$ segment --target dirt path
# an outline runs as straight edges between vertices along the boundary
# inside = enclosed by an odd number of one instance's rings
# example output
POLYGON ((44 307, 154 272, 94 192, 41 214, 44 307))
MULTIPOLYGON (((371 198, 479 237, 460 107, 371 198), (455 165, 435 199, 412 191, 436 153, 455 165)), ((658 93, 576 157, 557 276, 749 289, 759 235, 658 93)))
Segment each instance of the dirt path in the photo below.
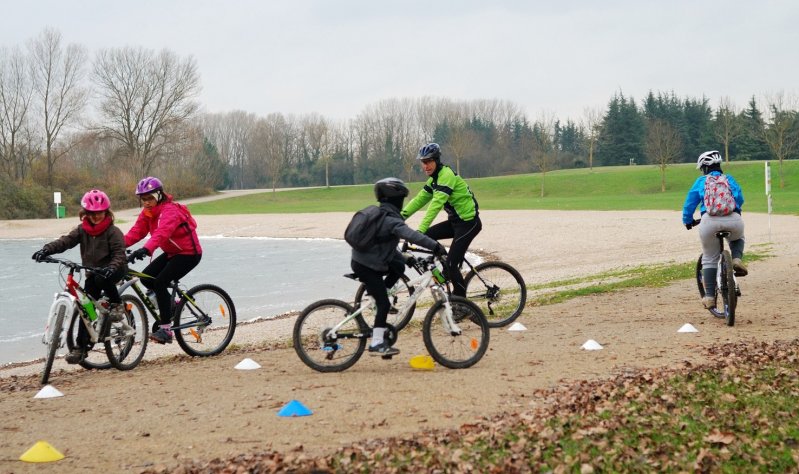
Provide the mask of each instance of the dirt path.
MULTIPOLYGON (((403 332, 398 343, 403 353, 389 362, 366 356, 346 373, 321 375, 304 366, 291 349, 264 341, 285 341, 290 319, 244 326, 237 330, 236 342, 261 341, 261 348, 229 352, 213 359, 190 359, 171 346, 165 351, 176 356, 151 360, 130 372, 113 371, 56 373, 51 382, 66 396, 44 400, 32 398, 39 389, 36 375, 25 375, 26 368, 0 371, 0 472, 106 472, 175 465, 182 459, 206 459, 262 450, 301 450, 309 454, 330 451, 343 444, 371 438, 410 435, 423 429, 453 427, 493 413, 535 405, 531 391, 569 380, 604 377, 629 367, 651 367, 701 361, 700 346, 739 340, 784 340, 799 337, 799 311, 795 304, 799 249, 796 240, 799 217, 772 216, 772 244, 768 244, 766 216, 748 215, 747 224, 748 246, 772 252, 775 258, 750 264, 751 275, 744 279, 736 327, 729 328, 700 308, 693 281, 682 281, 658 290, 635 289, 607 295, 578 298, 559 305, 528 308, 519 320, 529 329, 522 332, 492 331, 490 349, 484 360, 468 370, 413 371, 407 359, 424 351, 419 333, 403 332), (66 459, 49 465, 29 465, 16 459, 40 438, 65 453, 66 459), (298 400, 313 411, 312 417, 284 418, 276 414, 289 400, 298 400), (239 371, 232 368, 246 356, 262 365, 261 370, 239 371), (579 348, 589 338, 605 346, 602 351, 585 351, 579 348), (685 322, 695 325, 699 333, 676 333, 685 322)), ((678 227, 676 213, 563 213, 526 211, 485 213, 490 223, 475 245, 490 249, 519 268, 529 282, 546 281, 642 263, 691 260, 698 252, 697 235, 678 227)), ((206 233, 328 237, 339 232, 341 213, 311 217, 239 216, 225 223, 201 216, 206 233)))

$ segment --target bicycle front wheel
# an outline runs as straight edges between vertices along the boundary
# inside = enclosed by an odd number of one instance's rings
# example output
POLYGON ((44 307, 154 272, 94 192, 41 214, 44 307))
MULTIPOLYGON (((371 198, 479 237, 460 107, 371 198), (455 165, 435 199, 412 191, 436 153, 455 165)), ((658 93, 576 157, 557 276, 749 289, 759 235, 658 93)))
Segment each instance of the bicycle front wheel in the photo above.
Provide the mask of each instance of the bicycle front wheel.
POLYGON ((358 315, 337 330, 335 336, 330 335, 330 330, 355 311, 352 307, 343 301, 332 299, 325 299, 313 303, 304 309, 296 319, 293 331, 293 343, 295 351, 301 360, 309 367, 320 372, 339 372, 345 370, 355 364, 362 355, 365 349, 368 337, 371 332, 362 317, 358 315))
MULTIPOLYGON (((85 358, 78 364, 85 369, 92 369, 103 370, 111 368, 112 366, 107 356, 104 345, 101 341, 99 344, 94 344, 87 350, 85 358)), ((84 324, 78 309, 75 309, 68 328, 66 341, 69 352, 79 347, 77 341, 80 327, 84 324)))
POLYGON ((104 341, 104 345, 109 362, 119 370, 129 370, 134 368, 141 362, 147 346, 149 329, 147 322, 146 311, 141 301, 135 296, 126 294, 121 296, 125 311, 125 318, 123 322, 113 322, 107 321, 103 323, 109 326, 103 330, 107 335, 104 341))
POLYGON ((57 313, 54 323, 53 321, 52 335, 48 344, 47 345, 47 351, 45 363, 42 373, 41 380, 41 384, 44 385, 48 384, 50 374, 56 355, 58 349, 60 345, 62 329, 66 312, 66 306, 62 304, 58 305, 57 313))
POLYGON ((490 327, 495 328, 506 326, 514 321, 521 315, 526 303, 526 285, 521 275, 515 268, 504 262, 493 261, 482 263, 476 266, 464 278, 466 289, 466 297, 481 309, 490 327))
POLYGON ((735 312, 737 304, 737 297, 733 272, 733 268, 731 255, 729 251, 724 250, 722 254, 721 265, 720 272, 721 270, 722 283, 721 292, 724 305, 725 321, 727 326, 734 326, 735 320, 735 312))
POLYGON ((180 346, 188 355, 202 357, 218 355, 227 347, 233 338, 236 326, 236 311, 232 300, 228 294, 218 286, 210 284, 202 284, 192 288, 186 292, 186 297, 182 298, 176 309, 176 321, 175 338, 180 346))
MULTIPOLYGON (((387 317, 387 323, 391 325, 398 331, 402 330, 410 321, 413 316, 416 305, 415 303, 409 308, 403 311, 410 297, 414 293, 414 288, 408 285, 409 279, 404 273, 393 288, 394 294, 389 296, 391 308, 387 317)), ((369 304, 369 295, 366 294, 366 286, 361 284, 356 293, 354 303, 355 308, 360 308, 362 303, 369 304)), ((376 311, 367 307, 361 314, 364 320, 370 327, 374 326, 376 311)))
POLYGON ((428 351, 434 360, 443 366, 454 369, 470 367, 478 362, 484 355, 488 347, 490 335, 490 330, 487 320, 478 306, 469 300, 453 295, 450 299, 453 315, 457 328, 450 328, 446 321, 444 301, 440 301, 434 304, 425 317, 422 330, 424 343, 428 351))

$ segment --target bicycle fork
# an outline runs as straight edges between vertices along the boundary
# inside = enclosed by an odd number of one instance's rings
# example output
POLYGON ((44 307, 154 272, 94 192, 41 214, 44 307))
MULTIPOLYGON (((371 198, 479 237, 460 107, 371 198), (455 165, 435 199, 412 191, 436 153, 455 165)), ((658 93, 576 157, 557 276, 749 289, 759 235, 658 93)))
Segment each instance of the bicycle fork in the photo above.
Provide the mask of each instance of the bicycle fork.
POLYGON ((435 299, 438 300, 443 301, 445 310, 441 317, 442 324, 443 324, 446 331, 452 336, 457 336, 462 334, 462 331, 457 324, 454 318, 453 309, 451 302, 447 296, 445 290, 439 286, 434 286, 432 290, 435 299))

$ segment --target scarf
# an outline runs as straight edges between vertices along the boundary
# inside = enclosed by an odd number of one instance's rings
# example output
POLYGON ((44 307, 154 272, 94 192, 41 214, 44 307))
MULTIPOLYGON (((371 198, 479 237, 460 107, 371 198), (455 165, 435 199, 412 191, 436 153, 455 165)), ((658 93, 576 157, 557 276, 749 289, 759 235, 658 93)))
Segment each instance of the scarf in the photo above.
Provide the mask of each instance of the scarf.
POLYGON ((95 237, 103 233, 112 224, 112 220, 110 215, 106 215, 106 217, 99 223, 95 225, 91 223, 88 217, 84 218, 82 222, 82 226, 85 232, 89 235, 95 237))

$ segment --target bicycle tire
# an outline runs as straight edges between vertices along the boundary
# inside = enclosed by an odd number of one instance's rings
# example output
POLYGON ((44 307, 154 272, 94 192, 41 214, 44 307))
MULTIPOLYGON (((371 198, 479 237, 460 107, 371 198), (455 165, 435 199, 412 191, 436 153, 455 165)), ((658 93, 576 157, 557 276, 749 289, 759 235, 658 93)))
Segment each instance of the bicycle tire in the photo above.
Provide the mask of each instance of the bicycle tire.
POLYGON ((487 320, 490 327, 494 328, 503 327, 513 322, 520 316, 526 305, 526 285, 520 273, 509 264, 497 261, 479 263, 464 278, 466 289, 466 297, 477 304, 487 320))
MULTIPOLYGON (((697 261, 696 270, 696 280, 700 297, 700 299, 704 298, 705 292, 703 281, 702 266, 703 268, 702 259, 702 254, 700 254, 697 261)), ((716 307, 712 307, 707 310, 715 317, 720 318, 725 318, 725 312, 722 310, 720 310, 716 307)))
POLYGON ((189 324, 189 327, 173 331, 175 338, 182 350, 187 354, 194 357, 207 357, 220 354, 230 343, 234 335, 236 327, 236 311, 232 299, 222 288, 212 284, 200 284, 190 289, 185 293, 188 298, 183 297, 176 307, 174 319, 178 327, 189 324), (199 318, 210 318, 210 323, 204 324, 199 318))
POLYGON ((729 250, 724 250, 722 253, 721 266, 720 271, 722 271, 722 297, 725 309, 725 322, 727 326, 732 327, 735 323, 735 314, 737 303, 737 297, 733 272, 732 258, 729 250))
POLYGON ((52 337, 47 347, 47 353, 44 367, 42 372, 41 381, 41 385, 47 385, 57 351, 60 345, 61 335, 65 313, 66 313, 66 306, 61 303, 58 307, 57 313, 52 330, 52 337))
MULTIPOLYGON (((393 307, 401 311, 405 303, 414 292, 414 288, 407 285, 410 280, 407 276, 403 274, 395 286, 404 284, 404 288, 399 289, 394 295, 389 296, 390 302, 393 307)), ((413 316, 416 306, 416 302, 403 314, 400 312, 393 314, 389 313, 387 317, 387 323, 394 327, 396 331, 400 331, 409 323, 413 316)), ((361 282, 355 296, 354 305, 356 309, 360 308, 366 289, 365 285, 361 282)), ((377 312, 365 308, 361 315, 364 320, 370 327, 374 327, 374 320, 377 312)))
POLYGON ((107 318, 103 325, 104 343, 106 354, 112 366, 119 370, 124 371, 133 369, 141 362, 147 347, 149 330, 147 322, 146 311, 141 301, 133 295, 122 295, 122 303, 125 309, 125 323, 133 329, 133 333, 125 336, 121 334, 123 328, 120 323, 111 323, 107 318))
POLYGON ((363 318, 359 314, 338 331, 336 340, 328 340, 327 335, 329 330, 355 311, 353 307, 343 301, 334 299, 324 299, 315 302, 306 307, 296 319, 292 336, 293 346, 300 359, 309 367, 320 372, 341 372, 351 367, 358 361, 365 351, 368 336, 371 332, 363 318))
MULTIPOLYGON (((78 364, 82 367, 88 370, 106 370, 113 367, 108 358, 103 343, 93 345, 87 352, 84 359, 78 364)), ((78 331, 81 324, 83 324, 78 309, 75 307, 68 329, 66 342, 68 350, 71 351, 78 347, 77 343, 78 331)))
POLYGON ((473 302, 462 297, 452 296, 450 300, 457 324, 461 330, 461 334, 453 334, 446 329, 443 321, 444 301, 437 301, 428 312, 424 320, 422 331, 425 346, 434 360, 443 366, 453 369, 458 369, 471 367, 481 359, 487 350, 490 338, 490 328, 486 319, 479 307, 473 302))

